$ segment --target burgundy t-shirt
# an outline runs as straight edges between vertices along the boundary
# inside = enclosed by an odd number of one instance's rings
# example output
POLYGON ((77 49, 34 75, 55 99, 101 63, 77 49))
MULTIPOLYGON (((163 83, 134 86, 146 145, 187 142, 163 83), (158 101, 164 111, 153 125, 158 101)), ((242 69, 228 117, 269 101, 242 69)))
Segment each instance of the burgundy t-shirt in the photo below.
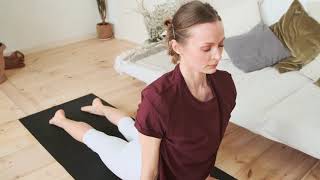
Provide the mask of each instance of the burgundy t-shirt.
POLYGON ((145 135, 154 137, 161 138, 159 163, 158 170, 158 180, 202 180, 207 177, 214 166, 218 149, 222 139, 225 130, 230 118, 230 114, 235 105, 236 95, 236 90, 231 75, 227 72, 218 70, 213 74, 207 74, 207 78, 214 96, 210 101, 203 102, 194 97, 191 93, 180 71, 178 63, 173 70, 163 75, 145 88, 141 94, 141 102, 138 107, 135 126, 139 132, 145 135))

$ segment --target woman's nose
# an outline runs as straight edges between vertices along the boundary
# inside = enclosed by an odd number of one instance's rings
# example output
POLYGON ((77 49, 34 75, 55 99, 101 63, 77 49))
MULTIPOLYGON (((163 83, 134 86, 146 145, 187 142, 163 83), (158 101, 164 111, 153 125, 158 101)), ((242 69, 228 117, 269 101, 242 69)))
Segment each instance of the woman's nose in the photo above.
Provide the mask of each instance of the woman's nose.
POLYGON ((212 48, 211 51, 211 55, 212 59, 216 60, 220 60, 222 55, 222 52, 217 48, 212 48))

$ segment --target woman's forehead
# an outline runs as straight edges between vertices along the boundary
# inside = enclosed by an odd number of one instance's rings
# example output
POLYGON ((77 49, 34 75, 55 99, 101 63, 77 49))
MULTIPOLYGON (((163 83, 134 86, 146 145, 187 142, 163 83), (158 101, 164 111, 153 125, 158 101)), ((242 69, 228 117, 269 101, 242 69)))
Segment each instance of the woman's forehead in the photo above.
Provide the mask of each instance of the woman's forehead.
POLYGON ((201 44, 212 43, 217 44, 215 43, 220 43, 224 38, 224 30, 223 25, 221 21, 217 21, 215 22, 205 23, 196 25, 192 27, 191 27, 189 31, 190 35, 189 39, 194 43, 201 44))

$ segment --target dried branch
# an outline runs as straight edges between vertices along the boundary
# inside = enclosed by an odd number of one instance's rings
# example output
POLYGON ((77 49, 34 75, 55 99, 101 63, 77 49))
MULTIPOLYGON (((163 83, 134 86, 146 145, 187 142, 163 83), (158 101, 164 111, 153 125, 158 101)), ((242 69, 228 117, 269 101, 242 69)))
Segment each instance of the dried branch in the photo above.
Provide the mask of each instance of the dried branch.
POLYGON ((97 3, 100 16, 101 19, 103 24, 106 24, 107 6, 106 0, 97 0, 97 3))

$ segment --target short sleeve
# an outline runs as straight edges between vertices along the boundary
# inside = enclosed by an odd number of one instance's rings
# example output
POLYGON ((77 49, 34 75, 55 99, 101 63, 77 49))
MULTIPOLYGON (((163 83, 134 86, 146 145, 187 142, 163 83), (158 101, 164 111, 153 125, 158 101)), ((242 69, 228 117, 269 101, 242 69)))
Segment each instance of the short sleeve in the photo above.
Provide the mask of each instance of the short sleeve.
POLYGON ((232 111, 236 105, 237 92, 235 84, 231 74, 229 73, 231 79, 231 83, 232 97, 233 97, 232 100, 233 100, 232 103, 232 111))
POLYGON ((158 138, 163 138, 165 130, 165 126, 164 121, 160 116, 160 115, 156 109, 155 109, 153 104, 151 103, 150 98, 148 98, 142 93, 141 99, 141 103, 138 106, 138 108, 135 122, 135 126, 139 132, 145 135, 158 138))

